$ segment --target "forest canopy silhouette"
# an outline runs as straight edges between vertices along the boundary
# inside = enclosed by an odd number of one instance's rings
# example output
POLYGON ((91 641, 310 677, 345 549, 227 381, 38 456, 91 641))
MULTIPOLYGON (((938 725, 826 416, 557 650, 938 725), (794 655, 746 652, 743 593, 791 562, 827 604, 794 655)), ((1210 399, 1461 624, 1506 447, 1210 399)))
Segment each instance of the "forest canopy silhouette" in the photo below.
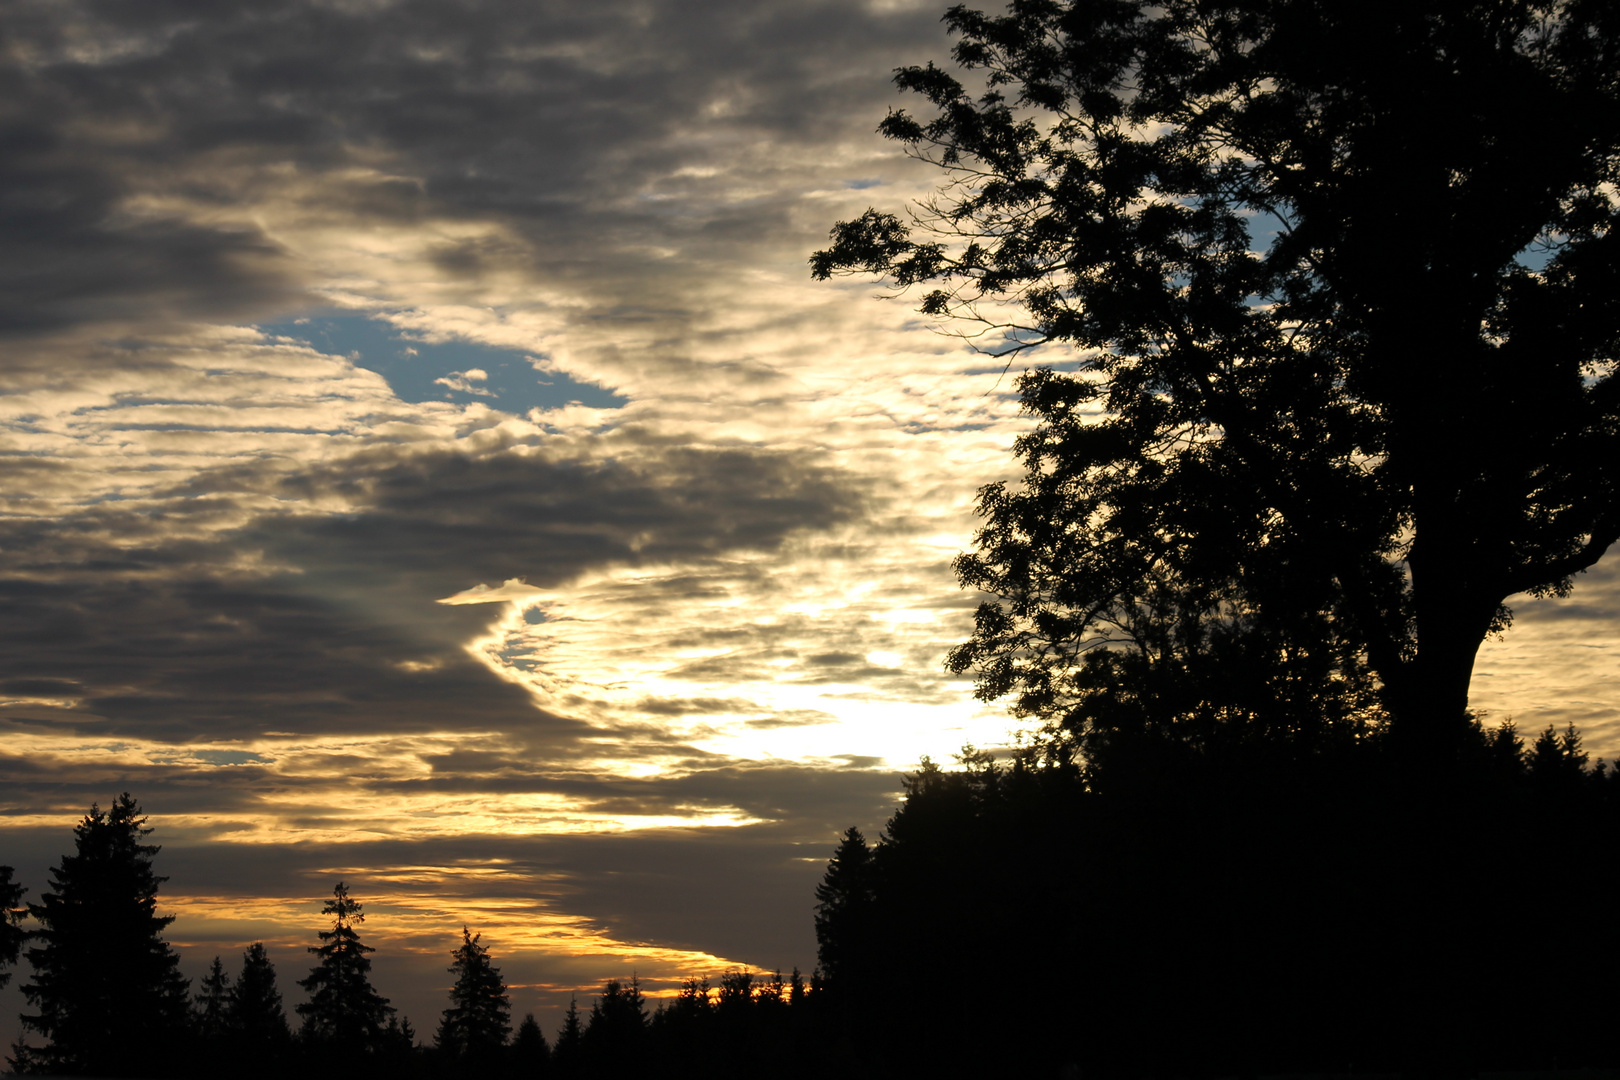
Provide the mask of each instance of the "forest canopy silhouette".
POLYGON ((6 903, 0 969, 14 965, 25 941, 33 975, 22 991, 35 1012, 23 1015, 24 1036, 11 1046, 7 1064, 19 1074, 95 1077, 309 1077, 441 1080, 564 1080, 625 1075, 656 1065, 664 1076, 711 1076, 716 1064, 737 1069, 767 1053, 792 1051, 786 1075, 806 1075, 820 1060, 828 1012, 796 968, 787 980, 732 968, 720 975, 716 993, 705 976, 692 976, 673 999, 650 1007, 636 979, 609 979, 583 1018, 574 1002, 552 1046, 531 1013, 513 1031, 508 987, 481 936, 463 927, 459 946, 450 952, 448 1001, 431 1044, 423 1045, 412 1026, 371 983, 371 945, 363 943, 364 906, 341 881, 319 911, 327 928, 316 931, 309 974, 296 982, 309 997, 295 1008, 301 1025, 289 1025, 274 966, 262 941, 247 945, 235 979, 217 955, 193 993, 164 934, 174 917, 158 914, 157 845, 142 842, 153 831, 135 798, 124 792, 106 813, 94 805, 74 830, 74 852, 63 857, 39 903, 18 908, 26 889, 13 881, 13 867, 0 867, 0 902, 6 903), (39 928, 19 930, 25 912, 39 928))
POLYGON ((1620 536, 1620 233, 1620 11, 1608 3, 1013 0, 1001 15, 950 8, 957 74, 930 63, 896 74, 929 112, 891 111, 878 130, 942 172, 938 194, 903 213, 875 209, 835 226, 813 276, 876 275, 942 325, 1000 358, 1038 360, 1016 383, 1033 428, 1014 445, 1023 479, 979 491, 980 533, 955 566, 962 587, 989 594, 948 666, 1043 727, 1011 763, 968 753, 957 773, 926 766, 875 847, 847 832, 818 894, 822 969, 856 1036, 851 1062, 917 1063, 958 1076, 1014 1066, 1030 1074, 1183 1075, 1382 1069, 1432 1075, 1617 1063, 1610 1032, 1620 993, 1534 917, 1601 910, 1616 891, 1617 773, 1588 760, 1574 728, 1525 744, 1510 724, 1488 729, 1467 708, 1477 648, 1511 624, 1511 596, 1565 596, 1620 536), (969 991, 897 1003, 891 980, 926 959, 963 988, 1017 988, 1020 1015, 992 1041, 955 1038, 986 1014, 969 991))
POLYGON ((1040 729, 1007 756, 965 750, 955 770, 924 761, 877 840, 846 830, 814 895, 817 972, 699 974, 654 1008, 633 973, 571 1007, 550 1044, 531 1015, 516 1025, 498 959, 471 925, 447 945, 448 1001, 429 1046, 373 985, 362 903, 340 881, 315 918, 293 1026, 264 944, 247 944, 235 977, 219 957, 195 988, 180 975, 143 810, 128 793, 83 817, 38 903, 0 866, 0 970, 29 962, 18 1072, 85 1076, 570 1077, 710 1075, 769 1067, 775 1075, 1168 1077, 1400 1071, 1415 1077, 1620 1066, 1620 984, 1589 930, 1620 892, 1620 770, 1590 758, 1573 726, 1534 737, 1468 711, 1469 682, 1480 642, 1510 628, 1514 596, 1566 596, 1620 536, 1620 188, 1620 7, 1595 0, 1442 2, 1015 0, 998 14, 951 8, 955 68, 904 67, 896 78, 929 112, 892 111, 879 130, 942 173, 934 199, 837 223, 812 275, 873 275, 1006 364, 1035 361, 1015 384, 1033 425, 1013 448, 1023 478, 980 490, 981 531, 955 565, 961 585, 988 597, 947 665, 1040 729))

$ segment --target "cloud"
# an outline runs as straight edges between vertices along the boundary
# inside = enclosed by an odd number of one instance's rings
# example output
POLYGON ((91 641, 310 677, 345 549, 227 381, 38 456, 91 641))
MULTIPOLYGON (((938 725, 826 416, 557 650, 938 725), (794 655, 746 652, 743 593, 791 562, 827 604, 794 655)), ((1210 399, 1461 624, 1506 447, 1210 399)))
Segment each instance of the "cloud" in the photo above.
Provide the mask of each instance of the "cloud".
POLYGON ((540 591, 520 579, 509 579, 501 586, 493 589, 481 583, 471 588, 439 600, 440 604, 472 604, 496 602, 521 602, 540 595, 540 591))
POLYGON ((490 676, 463 651, 491 622, 481 610, 436 603, 526 597, 574 578, 593 568, 713 558, 733 549, 772 550, 807 520, 830 523, 852 518, 862 502, 854 484, 825 467, 777 454, 682 449, 632 463, 559 459, 530 443, 479 452, 370 450, 293 473, 242 465, 192 477, 166 499, 157 492, 141 510, 99 504, 53 522, 0 522, 0 631, 15 678, 71 680, 80 724, 100 731, 159 730, 176 739, 193 723, 200 734, 246 737, 271 729, 405 730, 440 724, 447 708, 471 726, 528 725, 534 710, 521 690, 490 676), (343 513, 251 513, 262 495, 289 507, 342 506, 343 513), (216 533, 197 535, 198 515, 233 522, 216 533), (507 581, 499 590, 477 591, 485 580, 507 581))
POLYGON ((490 377, 487 372, 478 368, 473 368, 466 371, 457 371, 433 380, 436 385, 441 385, 453 391, 487 397, 495 397, 495 393, 482 385, 474 385, 486 383, 490 377))
MULTIPOLYGON (((12 5, 0 67, 0 336, 0 719, 7 850, 36 888, 83 808, 129 787, 163 825, 165 871, 197 950, 271 934, 293 968, 332 872, 370 876, 380 921, 402 944, 397 997, 428 1018, 446 960, 428 946, 472 910, 514 949, 507 976, 561 988, 638 970, 663 979, 699 953, 718 962, 808 963, 808 892, 838 830, 882 823, 908 761, 1008 739, 1009 720, 940 668, 978 601, 955 590, 949 562, 972 542, 974 490, 1011 472, 1010 443, 1026 427, 1001 372, 858 283, 812 284, 805 263, 833 221, 928 192, 937 175, 875 136, 896 66, 941 57, 947 41, 931 4, 647 0, 350 4, 281 0, 245 5, 102 4, 56 0, 12 5), (525 917, 564 944, 516 946, 525 917)), ((1593 573, 1567 607, 1522 605, 1516 630, 1481 654, 1481 701, 1534 725, 1580 716, 1596 749, 1620 745, 1608 684, 1616 583, 1593 573)))

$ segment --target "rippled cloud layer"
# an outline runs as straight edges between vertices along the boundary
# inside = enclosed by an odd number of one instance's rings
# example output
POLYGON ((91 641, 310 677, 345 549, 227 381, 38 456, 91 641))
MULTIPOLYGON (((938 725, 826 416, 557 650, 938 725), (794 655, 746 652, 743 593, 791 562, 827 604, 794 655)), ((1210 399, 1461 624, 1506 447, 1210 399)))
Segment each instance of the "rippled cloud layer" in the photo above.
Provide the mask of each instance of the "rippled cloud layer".
MULTIPOLYGON (((36 894, 86 806, 131 789, 158 824, 169 907, 191 968, 265 939, 293 1001, 322 898, 341 877, 368 906, 381 989, 430 1029, 459 925, 484 931, 524 1008, 554 1017, 569 991, 635 972, 656 992, 729 965, 812 966, 811 891, 840 828, 879 826, 917 759, 1010 740, 1012 722, 940 668, 977 601, 955 590, 948 563, 971 542, 973 491, 1008 474, 1020 419, 1000 369, 860 284, 812 285, 805 263, 833 220, 924 195, 936 177, 872 134, 891 102, 890 70, 946 53, 935 6, 901 2, 360 3, 140 4, 14 0, 0 8, 0 494, 0 781, 8 854, 36 894)), ((1620 582, 1600 567, 1570 601, 1525 603, 1515 630, 1483 652, 1477 704, 1530 728, 1577 720, 1598 752, 1620 749, 1613 625, 1620 582)))

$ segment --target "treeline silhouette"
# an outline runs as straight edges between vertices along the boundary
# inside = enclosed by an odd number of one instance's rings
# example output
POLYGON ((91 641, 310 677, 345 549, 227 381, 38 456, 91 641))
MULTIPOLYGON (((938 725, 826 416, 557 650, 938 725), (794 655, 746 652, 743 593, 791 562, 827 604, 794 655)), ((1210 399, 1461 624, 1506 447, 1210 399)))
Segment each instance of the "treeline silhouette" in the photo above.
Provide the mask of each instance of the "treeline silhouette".
POLYGON ((1511 724, 1486 731, 1476 720, 1458 753, 1441 768, 1415 769, 1379 727, 1343 727, 1306 737, 1248 736, 1237 725, 1178 732, 1097 733, 1081 755, 1072 741, 1049 740, 1004 762, 968 751, 957 771, 929 764, 907 781, 905 802, 873 846, 854 828, 845 834, 818 893, 820 961, 842 1041, 828 1065, 847 1075, 1197 1076, 1374 1072, 1466 1077, 1488 1071, 1617 1066, 1620 986, 1601 928, 1620 890, 1620 769, 1589 761, 1575 729, 1547 730, 1527 746, 1511 724))
POLYGON ((609 980, 584 1011, 576 999, 550 1042, 530 1014, 513 1031, 506 985, 488 950, 468 927, 452 954, 450 1002, 427 1043, 372 986, 362 907, 339 882, 327 904, 294 1028, 263 943, 249 945, 234 976, 218 957, 193 993, 164 937, 145 819, 129 794, 86 815, 41 901, 21 909, 22 887, 0 869, 7 911, 0 961, 30 960, 24 1032, 9 1059, 17 1072, 85 1076, 268 1076, 464 1078, 694 1076, 765 1067, 780 1076, 995 1075, 1116 1077, 1384 1073, 1460 1077, 1501 1070, 1563 1070, 1620 1065, 1613 1024, 1620 1002, 1611 956, 1589 930, 1620 894, 1620 769, 1590 760, 1573 726, 1526 742, 1510 723, 1490 730, 1477 723, 1444 768, 1414 767, 1377 725, 1337 724, 1286 737, 1223 723, 1202 728, 1096 730, 1084 740, 1048 737, 1005 759, 968 750, 950 771, 929 762, 905 780, 905 798, 874 844, 849 828, 815 893, 819 968, 810 978, 737 972, 688 980, 677 996, 653 1007, 636 981, 609 980))
POLYGON ((17 1074, 130 1077, 399 1077, 433 1080, 608 1077, 654 1067, 667 1076, 706 1076, 716 1067, 743 1069, 767 1056, 796 1051, 778 1072, 801 1076, 817 1057, 820 988, 794 969, 788 979, 728 970, 713 989, 705 977, 690 978, 676 997, 651 1009, 636 978, 608 981, 583 1016, 574 1000, 552 1046, 531 1013, 513 1030, 506 984, 480 936, 463 927, 461 945, 452 952, 450 1001, 429 1044, 370 983, 372 947, 362 942, 363 907, 340 881, 321 911, 331 922, 317 933, 313 967, 298 983, 309 999, 296 1007, 297 1027, 289 1022, 274 967, 262 942, 249 944, 234 977, 217 956, 195 992, 178 970, 179 957, 163 936, 173 917, 156 914, 159 877, 152 868, 159 846, 142 842, 151 831, 135 799, 126 792, 105 812, 95 805, 74 830, 75 852, 63 857, 39 903, 23 905, 25 891, 9 866, 0 868, 0 970, 26 956, 33 975, 21 988, 30 1010, 22 1015, 23 1033, 7 1060, 17 1074))

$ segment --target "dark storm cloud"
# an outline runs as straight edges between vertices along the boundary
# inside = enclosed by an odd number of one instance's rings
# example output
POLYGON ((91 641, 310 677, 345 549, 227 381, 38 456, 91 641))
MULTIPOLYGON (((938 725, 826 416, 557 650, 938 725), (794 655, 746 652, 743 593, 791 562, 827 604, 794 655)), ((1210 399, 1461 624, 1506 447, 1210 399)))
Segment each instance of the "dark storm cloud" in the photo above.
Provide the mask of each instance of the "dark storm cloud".
POLYGON ((271 198, 299 199, 316 182, 323 211, 360 220, 408 223, 446 213, 504 220, 528 240, 446 236, 433 258, 447 277, 471 279, 493 268, 544 265, 615 299, 599 315, 634 320, 627 296, 658 308, 646 289, 626 289, 626 277, 680 279, 691 267, 625 264, 612 253, 625 245, 676 242, 726 257, 777 232, 787 205, 780 196, 738 200, 705 171, 753 143, 764 153, 747 168, 766 176, 790 167, 769 149, 787 147, 809 159, 816 144, 871 127, 889 67, 938 34, 934 11, 876 13, 848 0, 785 4, 741 0, 502 3, 231 3, 8 3, 0 75, 0 236, 10 256, 0 276, 0 331, 157 314, 238 318, 302 303, 284 247, 238 208, 271 198))
POLYGON ((553 586, 592 568, 665 560, 701 560, 735 550, 769 550, 806 521, 833 524, 858 513, 862 497, 835 471, 782 454, 680 450, 635 460, 584 462, 554 459, 530 446, 479 454, 368 452, 285 479, 236 468, 230 476, 202 476, 177 494, 225 490, 244 495, 258 485, 301 498, 341 497, 352 509, 345 514, 268 516, 215 536, 167 537, 179 518, 199 512, 196 499, 165 499, 146 511, 98 506, 65 521, 0 521, 0 677, 35 686, 14 696, 74 697, 71 710, 13 705, 10 714, 44 723, 72 722, 80 732, 135 734, 169 740, 251 737, 263 731, 419 731, 454 724, 469 729, 528 730, 540 723, 574 736, 578 726, 537 712, 522 689, 497 678, 461 649, 501 613, 499 607, 434 602, 475 585, 517 578, 553 586), (250 551, 275 571, 242 571, 236 561, 250 551))
MULTIPOLYGON (((448 907, 507 892, 607 926, 621 940, 685 946, 760 964, 812 964, 811 889, 841 828, 877 826, 892 807, 899 779, 870 754, 761 765, 716 751, 720 727, 775 739, 837 718, 740 680, 880 680, 898 699, 938 684, 867 663, 887 625, 865 607, 826 608, 806 533, 853 565, 882 538, 884 478, 846 441, 868 409, 794 414, 818 379, 841 316, 772 299, 763 279, 795 272, 837 212, 823 196, 898 168, 870 130, 892 100, 890 69, 939 54, 938 10, 835 0, 543 0, 521 3, 0 0, 0 332, 12 340, 0 364, 12 424, 0 449, 0 729, 7 853, 36 891, 85 807, 132 789, 154 817, 168 896, 282 897, 303 906, 284 925, 313 926, 334 872, 351 876, 363 900, 381 893, 384 876, 420 870, 448 907), (611 419, 559 419, 548 436, 500 416, 401 403, 367 372, 207 323, 273 324, 333 308, 391 318, 390 336, 479 340, 621 388, 627 407, 611 419), (597 627, 658 631, 639 645, 659 673, 715 681, 603 690, 591 665, 620 643, 585 641, 588 659, 546 709, 466 651, 510 607, 437 601, 514 579, 559 592, 604 574, 597 627), (759 824, 588 835, 487 835, 483 829, 617 828, 649 821, 757 820, 759 824), (376 841, 428 817, 453 802, 434 835, 376 841)), ((436 988, 445 959, 411 977, 436 988)))
POLYGON ((7 66, 0 73, 0 185, 0 246, 7 254, 0 262, 0 335, 45 331, 81 323, 148 317, 157 309, 177 317, 229 317, 263 309, 265 304, 296 304, 303 293, 291 282, 291 268, 279 247, 256 230, 241 227, 207 228, 176 217, 135 220, 120 208, 131 193, 114 155, 78 145, 49 123, 88 118, 87 101, 39 100, 39 84, 7 66))
MULTIPOLYGON (((457 838, 328 846, 304 845, 293 851, 234 852, 213 844, 190 851, 172 847, 166 856, 175 891, 208 892, 218 889, 250 895, 319 891, 328 882, 311 874, 311 867, 356 867, 501 865, 503 877, 462 886, 446 880, 447 895, 467 887, 470 897, 531 892, 552 896, 562 909, 590 913, 622 941, 655 941, 675 947, 700 949, 757 963, 810 966, 814 958, 811 918, 813 891, 840 832, 854 824, 873 837, 896 806, 901 777, 891 772, 778 767, 726 769, 718 779, 724 789, 750 805, 776 809, 767 823, 729 828, 672 829, 610 834, 515 837, 468 835, 457 838)), ((705 781, 694 778, 671 785, 695 790, 705 781)))
MULTIPOLYGON (((164 848, 157 865, 169 878, 164 895, 306 898, 326 892, 338 875, 346 878, 364 901, 386 888, 377 882, 406 866, 431 878, 445 908, 455 913, 457 900, 486 901, 509 897, 539 899, 561 912, 586 912, 620 941, 655 941, 672 947, 697 949, 763 965, 810 967, 814 960, 812 925, 813 890, 843 829, 855 824, 873 838, 896 805, 901 779, 896 773, 855 769, 752 766, 728 768, 715 777, 721 789, 771 816, 762 824, 726 828, 672 829, 614 834, 530 836, 464 834, 456 837, 362 840, 350 843, 222 844, 188 842, 167 819, 208 808, 180 773, 151 779, 138 794, 164 848), (460 877, 456 869, 498 867, 499 874, 460 877)), ((37 891, 46 871, 72 843, 67 821, 60 827, 9 828, 7 859, 22 871, 21 879, 37 891)), ((121 788, 112 777, 74 786, 61 801, 76 817, 94 801, 106 805, 121 788)), ((692 794, 704 781, 690 778, 646 783, 648 790, 665 782, 671 790, 646 804, 663 804, 679 793, 692 794)), ((228 824, 234 811, 229 801, 210 812, 228 824)), ((229 789, 238 786, 215 776, 212 785, 229 789)), ((306 921, 313 927, 320 921, 312 905, 306 921)))
POLYGON ((424 793, 487 792, 493 799, 525 793, 563 794, 584 811, 623 817, 691 816, 704 810, 735 808, 754 819, 792 823, 794 829, 824 818, 832 807, 848 805, 849 789, 867 794, 878 789, 891 794, 898 786, 893 775, 809 766, 729 762, 716 756, 690 761, 695 770, 638 778, 578 774, 558 775, 547 770, 546 763, 518 755, 475 751, 455 751, 423 758, 435 771, 430 778, 378 782, 377 788, 411 796, 424 793))
MULTIPOLYGON (((442 596, 475 583, 519 577, 539 586, 559 583, 594 565, 692 559, 732 549, 769 550, 789 531, 809 522, 824 527, 848 520, 860 510, 861 497, 851 477, 787 454, 739 450, 706 450, 678 447, 635 461, 568 462, 512 453, 475 457, 452 453, 430 453, 399 460, 382 454, 374 461, 363 456, 289 482, 288 489, 317 495, 325 488, 366 505, 364 514, 298 520, 264 529, 264 540, 279 551, 310 553, 347 576, 364 575, 368 566, 384 566, 388 574, 431 580, 442 596)), ((626 454, 636 454, 633 431, 622 434, 626 454)))

